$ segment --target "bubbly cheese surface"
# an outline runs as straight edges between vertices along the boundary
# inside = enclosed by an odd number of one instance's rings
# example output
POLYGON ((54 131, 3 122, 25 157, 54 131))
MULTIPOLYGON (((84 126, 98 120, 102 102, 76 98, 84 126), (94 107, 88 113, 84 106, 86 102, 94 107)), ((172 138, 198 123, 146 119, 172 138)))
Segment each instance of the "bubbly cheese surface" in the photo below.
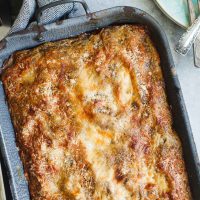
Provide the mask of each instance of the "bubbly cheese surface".
POLYGON ((16 134, 17 141, 20 149, 20 155, 23 162, 32 200, 187 200, 191 199, 182 153, 180 141, 172 127, 172 121, 165 95, 164 84, 160 66, 160 60, 157 52, 152 43, 146 28, 141 26, 133 25, 112 26, 92 34, 85 34, 78 37, 45 44, 30 50, 21 51, 14 54, 7 64, 8 66, 2 77, 16 134))

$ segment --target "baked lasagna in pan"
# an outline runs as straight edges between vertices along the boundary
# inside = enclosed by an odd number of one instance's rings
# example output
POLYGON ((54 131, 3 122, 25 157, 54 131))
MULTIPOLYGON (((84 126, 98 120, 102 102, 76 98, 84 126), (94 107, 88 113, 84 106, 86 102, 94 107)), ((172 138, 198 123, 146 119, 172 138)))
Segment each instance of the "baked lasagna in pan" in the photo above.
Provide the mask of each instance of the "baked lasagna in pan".
POLYGON ((162 75, 159 56, 151 40, 147 28, 135 24, 109 27, 93 33, 84 34, 75 38, 46 43, 33 49, 16 52, 7 62, 2 78, 15 131, 16 138, 29 187, 32 200, 165 200, 187 200, 191 199, 186 171, 183 159, 181 144, 177 135, 172 127, 172 121, 169 107, 166 99, 164 81, 162 75))

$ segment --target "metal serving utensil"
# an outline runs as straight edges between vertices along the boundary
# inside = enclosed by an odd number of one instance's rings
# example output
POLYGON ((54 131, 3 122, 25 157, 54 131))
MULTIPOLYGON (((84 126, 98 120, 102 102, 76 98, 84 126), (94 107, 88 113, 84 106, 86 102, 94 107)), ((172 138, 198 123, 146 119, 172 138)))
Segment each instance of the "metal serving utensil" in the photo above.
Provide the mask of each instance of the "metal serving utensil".
POLYGON ((0 199, 2 200, 6 200, 5 191, 4 185, 2 172, 1 167, 1 162, 0 165, 0 199))
POLYGON ((179 54, 186 55, 195 41, 197 37, 200 32, 200 15, 193 23, 193 21, 195 17, 194 6, 193 8, 192 0, 188 0, 188 6, 190 14, 190 20, 192 23, 192 24, 182 36, 178 42, 175 48, 175 49, 179 54))
MULTIPOLYGON (((196 67, 200 68, 200 35, 199 33, 194 44, 194 63, 196 67)), ((200 0, 198 0, 198 7, 200 13, 200 0)))

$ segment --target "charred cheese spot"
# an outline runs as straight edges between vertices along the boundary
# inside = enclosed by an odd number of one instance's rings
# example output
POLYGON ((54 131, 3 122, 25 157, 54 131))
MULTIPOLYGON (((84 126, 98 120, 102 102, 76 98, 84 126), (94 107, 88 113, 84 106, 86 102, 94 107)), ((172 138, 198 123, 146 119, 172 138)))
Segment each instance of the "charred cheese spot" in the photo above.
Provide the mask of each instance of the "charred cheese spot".
POLYGON ((123 174, 120 170, 121 169, 116 169, 115 173, 115 177, 118 182, 122 181, 124 179, 124 175, 123 174))

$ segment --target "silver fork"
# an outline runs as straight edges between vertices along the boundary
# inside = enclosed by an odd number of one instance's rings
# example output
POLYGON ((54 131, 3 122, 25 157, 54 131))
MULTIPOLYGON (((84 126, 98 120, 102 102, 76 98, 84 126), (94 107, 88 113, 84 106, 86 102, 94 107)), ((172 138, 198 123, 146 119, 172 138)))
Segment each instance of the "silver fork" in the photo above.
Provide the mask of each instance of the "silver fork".
MULTIPOLYGON (((200 68, 200 34, 198 34, 195 42, 194 43, 194 65, 199 68, 200 68)), ((200 0, 198 0, 198 7, 200 13, 200 0)))
POLYGON ((188 0, 188 6, 190 14, 190 18, 191 22, 193 22, 192 24, 182 36, 178 42, 176 46, 176 51, 181 54, 184 55, 186 55, 190 49, 197 37, 200 32, 200 15, 194 22, 195 16, 194 7, 192 1, 193 0, 188 0))
MULTIPOLYGON (((187 0, 188 4, 189 11, 190 15, 190 20, 191 24, 192 24, 182 36, 178 42, 175 49, 177 52, 183 55, 186 55, 190 49, 193 44, 194 44, 194 64, 196 67, 200 67, 200 15, 195 21, 195 14, 194 7, 192 1, 193 0, 187 0)), ((198 1, 199 13, 200 11, 200 0, 198 0, 198 1)))
MULTIPOLYGON (((187 0, 189 12, 190 21, 190 25, 192 25, 194 22, 196 18, 195 13, 195 12, 192 0, 187 0)), ((199 57, 196 55, 200 54, 198 52, 199 41, 198 43, 198 35, 197 38, 193 45, 194 55, 194 62, 195 66, 198 66, 198 60, 200 59, 196 59, 199 57)), ((198 7, 200 7, 200 1, 198 0, 198 7)))

